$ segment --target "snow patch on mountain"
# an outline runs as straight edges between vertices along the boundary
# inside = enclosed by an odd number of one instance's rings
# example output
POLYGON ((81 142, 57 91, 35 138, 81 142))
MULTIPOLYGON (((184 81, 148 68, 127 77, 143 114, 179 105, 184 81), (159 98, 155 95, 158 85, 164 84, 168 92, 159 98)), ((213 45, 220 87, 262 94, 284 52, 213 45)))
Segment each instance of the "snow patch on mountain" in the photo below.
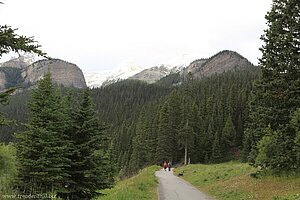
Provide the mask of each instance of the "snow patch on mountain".
POLYGON ((6 67, 12 64, 13 63, 18 63, 16 62, 22 63, 22 65, 26 67, 35 62, 39 60, 44 59, 36 54, 30 53, 11 53, 6 55, 5 55, 3 59, 0 60, 3 63, 0 63, 0 67, 4 66, 6 67))
POLYGON ((197 58, 195 55, 183 54, 168 60, 162 64, 159 64, 153 67, 140 67, 132 61, 125 61, 118 65, 115 69, 111 70, 105 70, 97 72, 89 73, 84 73, 84 75, 86 80, 87 86, 92 88, 104 86, 118 81, 130 78, 139 80, 148 81, 141 77, 147 76, 151 76, 153 80, 149 82, 154 82, 167 75, 171 73, 176 73, 181 71, 197 58), (142 75, 145 74, 147 75, 142 75))
POLYGON ((125 61, 121 63, 114 69, 112 70, 105 70, 97 72, 89 73, 84 73, 85 78, 86 80, 87 86, 93 88, 97 87, 101 87, 104 83, 109 82, 115 82, 126 79, 142 71, 143 69, 136 64, 135 62, 131 61, 125 61))

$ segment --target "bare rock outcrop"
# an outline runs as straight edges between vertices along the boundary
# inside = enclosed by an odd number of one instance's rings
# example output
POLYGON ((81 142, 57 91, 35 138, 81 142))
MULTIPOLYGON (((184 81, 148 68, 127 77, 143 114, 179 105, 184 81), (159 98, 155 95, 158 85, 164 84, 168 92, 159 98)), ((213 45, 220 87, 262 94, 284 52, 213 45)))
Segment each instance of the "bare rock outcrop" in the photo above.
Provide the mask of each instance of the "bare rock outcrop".
POLYGON ((48 60, 44 59, 46 60, 41 60, 34 63, 28 66, 22 73, 22 77, 24 78, 24 82, 29 85, 33 85, 44 76, 44 74, 48 72, 48 68, 49 69, 52 76, 52 81, 58 85, 61 85, 67 87, 84 88, 86 87, 86 83, 82 72, 80 68, 76 65, 59 59, 54 59, 48 60))
POLYGON ((189 71, 195 78, 202 79, 200 78, 211 76, 216 74, 220 74, 227 71, 237 70, 253 66, 248 60, 236 52, 227 50, 225 50, 220 52, 208 59, 203 59, 197 60, 193 62, 184 70, 183 75, 186 75, 189 71))

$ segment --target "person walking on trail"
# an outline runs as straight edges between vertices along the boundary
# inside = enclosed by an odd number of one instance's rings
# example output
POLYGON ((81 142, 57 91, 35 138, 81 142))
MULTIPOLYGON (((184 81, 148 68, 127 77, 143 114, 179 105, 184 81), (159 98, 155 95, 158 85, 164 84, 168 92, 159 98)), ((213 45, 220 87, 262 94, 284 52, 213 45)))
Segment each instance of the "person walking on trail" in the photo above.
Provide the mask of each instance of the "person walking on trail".
POLYGON ((166 172, 166 169, 168 166, 167 162, 164 162, 163 167, 166 172))
POLYGON ((171 167, 172 167, 171 161, 169 161, 168 164, 168 170, 171 171, 171 167))

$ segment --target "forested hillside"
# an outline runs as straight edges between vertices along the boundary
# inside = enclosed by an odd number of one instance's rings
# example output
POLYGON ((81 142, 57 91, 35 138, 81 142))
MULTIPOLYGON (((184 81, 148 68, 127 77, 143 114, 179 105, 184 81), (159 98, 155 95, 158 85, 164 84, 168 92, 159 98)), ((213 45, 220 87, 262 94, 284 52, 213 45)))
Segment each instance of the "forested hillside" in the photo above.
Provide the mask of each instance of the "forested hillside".
MULTIPOLYGON (((242 143, 245 124, 248 115, 247 104, 253 81, 258 78, 259 71, 257 67, 250 67, 243 70, 228 72, 199 80, 188 79, 182 85, 172 86, 167 79, 156 84, 149 84, 133 80, 122 81, 103 88, 92 89, 92 94, 99 116, 107 126, 106 133, 111 137, 114 153, 113 157, 118 169, 122 171, 120 175, 127 175, 149 164, 158 164, 166 160, 171 160, 175 163, 184 162, 185 149, 187 153, 187 161, 194 163, 200 162, 204 163, 225 161, 239 156, 242 143)), ((1 140, 6 142, 13 141, 12 133, 19 129, 23 129, 20 122, 24 122, 27 117, 27 108, 26 103, 29 98, 27 93, 22 93, 12 97, 11 102, 8 106, 2 106, 1 110, 8 114, 9 118, 16 119, 19 125, 8 128, 2 128, 1 140)))
POLYGON ((220 162, 239 157, 242 144, 244 129, 248 114, 247 103, 252 86, 252 82, 258 77, 259 71, 257 67, 253 67, 238 71, 227 72, 220 75, 207 78, 200 81, 190 79, 182 85, 177 87, 173 87, 169 95, 159 101, 151 101, 142 107, 139 112, 138 116, 130 120, 123 121, 122 125, 115 128, 113 140, 116 158, 115 158, 122 175, 129 173, 133 173, 137 170, 147 165, 160 163, 171 160, 175 163, 184 162, 186 152, 186 159, 193 163, 199 162, 203 163, 220 162))

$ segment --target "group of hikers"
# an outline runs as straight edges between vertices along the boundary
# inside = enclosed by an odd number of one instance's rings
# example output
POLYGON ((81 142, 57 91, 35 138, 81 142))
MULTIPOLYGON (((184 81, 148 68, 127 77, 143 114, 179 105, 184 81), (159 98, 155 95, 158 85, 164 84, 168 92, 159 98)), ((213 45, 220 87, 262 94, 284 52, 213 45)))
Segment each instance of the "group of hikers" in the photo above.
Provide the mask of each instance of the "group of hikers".
POLYGON ((169 163, 165 162, 164 161, 163 167, 166 172, 167 167, 169 172, 170 170, 171 172, 171 168, 172 166, 171 161, 167 162, 169 163))

